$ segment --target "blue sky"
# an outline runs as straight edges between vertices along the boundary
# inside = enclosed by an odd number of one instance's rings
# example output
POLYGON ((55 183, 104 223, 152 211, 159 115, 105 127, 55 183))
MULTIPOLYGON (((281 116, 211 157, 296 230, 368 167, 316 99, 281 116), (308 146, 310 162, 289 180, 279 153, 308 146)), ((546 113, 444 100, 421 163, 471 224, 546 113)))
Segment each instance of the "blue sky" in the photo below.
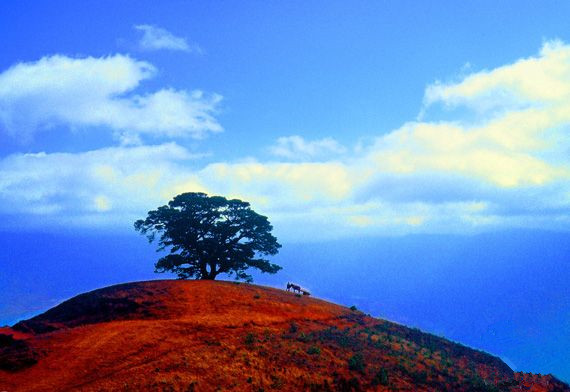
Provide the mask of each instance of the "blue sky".
POLYGON ((42 226, 130 229, 130 221, 182 191, 199 190, 251 200, 256 209, 272 217, 280 237, 297 241, 317 232, 328 238, 395 233, 464 233, 515 227, 557 229, 567 228, 569 196, 565 105, 569 100, 568 56, 562 7, 544 7, 542 12, 525 5, 494 7, 479 2, 475 8, 447 4, 416 6, 406 2, 311 5, 169 3, 165 4, 84 2, 79 6, 19 2, 2 4, 2 35, 8 44, 0 59, 0 171, 5 179, 1 186, 3 225, 10 230, 42 226), (334 230, 316 230, 325 224, 334 230))
MULTIPOLYGON (((81 234, 73 243, 78 247, 103 235, 133 235, 132 222, 184 191, 201 191, 249 200, 255 210, 268 216, 283 244, 320 243, 397 238, 437 238, 444 260, 447 238, 487 238, 498 233, 551 233, 557 240, 544 242, 565 250, 570 219, 570 138, 570 30, 566 21, 570 4, 563 2, 481 2, 471 3, 394 1, 390 2, 224 2, 78 1, 7 1, 0 4, 0 220, 0 229, 16 248, 33 239, 48 246, 51 236, 81 234)), ((549 293, 558 296, 560 330, 568 329, 570 293, 555 285, 549 293)), ((75 291, 43 291, 58 299, 114 280, 110 279, 88 280, 75 291)), ((399 320, 451 333, 450 323, 436 326, 402 313, 399 320)), ((531 262, 537 253, 517 254, 512 246, 504 263, 531 262)), ((43 255, 46 269, 58 271, 57 248, 43 255)), ((564 257, 557 254, 543 263, 546 276, 564 257)), ((133 281, 146 275, 135 272, 116 275, 133 281)), ((410 247, 409 242, 393 239, 392 249, 410 247)), ((65 274, 47 274, 54 288, 65 274)), ((499 241, 492 241, 496 254, 506 254, 499 241)), ((11 270, 15 274, 22 261, 9 260, 11 270)), ((6 247, 5 260, 20 254, 6 247)), ((26 314, 22 304, 10 317, 26 314)), ((310 256, 324 262, 325 251, 310 256)), ((87 256, 77 259, 78 264, 91 262, 87 256)), ((540 289, 549 292, 548 282, 540 289)))

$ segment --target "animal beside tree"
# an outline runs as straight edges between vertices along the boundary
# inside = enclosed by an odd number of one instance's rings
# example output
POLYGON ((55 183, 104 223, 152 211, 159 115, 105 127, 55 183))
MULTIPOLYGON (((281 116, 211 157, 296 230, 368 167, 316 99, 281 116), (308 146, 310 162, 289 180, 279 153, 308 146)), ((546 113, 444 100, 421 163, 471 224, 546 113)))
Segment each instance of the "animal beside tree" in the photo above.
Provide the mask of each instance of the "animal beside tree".
POLYGON ((311 295, 309 291, 303 288, 299 285, 292 283, 288 282, 287 285, 287 291, 289 291, 291 290, 291 288, 294 293, 296 292, 300 294, 307 295, 311 295))

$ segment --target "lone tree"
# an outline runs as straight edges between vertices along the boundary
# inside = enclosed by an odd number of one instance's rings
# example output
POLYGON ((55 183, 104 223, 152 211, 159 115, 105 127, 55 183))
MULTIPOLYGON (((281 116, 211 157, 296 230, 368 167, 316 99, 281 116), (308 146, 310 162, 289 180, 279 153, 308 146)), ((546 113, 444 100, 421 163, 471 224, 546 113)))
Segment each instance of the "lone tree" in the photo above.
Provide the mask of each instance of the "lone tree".
POLYGON ((276 255, 281 246, 271 233, 272 227, 267 218, 252 210, 249 203, 235 199, 229 200, 220 196, 209 196, 203 193, 184 193, 177 196, 167 204, 149 212, 145 220, 137 220, 134 224, 135 229, 147 237, 150 243, 158 238, 158 251, 169 250, 169 254, 159 259, 155 265, 155 272, 175 272, 181 280, 191 278, 213 280, 217 275, 225 273, 250 282, 253 278, 245 271, 250 268, 255 268, 267 273, 275 273, 282 268, 261 257, 268 255, 276 255))

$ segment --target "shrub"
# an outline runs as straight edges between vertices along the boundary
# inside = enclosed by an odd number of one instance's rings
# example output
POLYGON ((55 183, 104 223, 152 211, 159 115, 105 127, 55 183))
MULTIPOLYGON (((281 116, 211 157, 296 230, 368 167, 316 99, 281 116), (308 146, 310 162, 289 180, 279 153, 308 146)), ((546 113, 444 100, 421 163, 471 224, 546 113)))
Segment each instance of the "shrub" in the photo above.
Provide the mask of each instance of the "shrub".
POLYGON ((419 371, 421 372, 416 372, 412 373, 412 377, 416 385, 418 384, 422 384, 426 383, 427 379, 427 372, 425 371, 419 371))
POLYGON ((309 347, 308 351, 307 349, 307 354, 312 355, 319 355, 320 353, 320 348, 316 346, 312 345, 314 346, 309 347))
POLYGON ((262 297, 258 294, 256 294, 252 297, 255 299, 259 299, 262 297))
POLYGON ((358 353, 349 358, 348 363, 349 370, 357 371, 359 372, 363 372, 365 368, 364 358, 363 357, 361 353, 358 353))
POLYGON ((335 380, 335 388, 337 391, 348 392, 358 392, 362 391, 359 380, 355 377, 354 377, 350 379, 346 379, 342 377, 337 377, 335 380))
POLYGON ((344 348, 351 347, 354 349, 358 349, 362 346, 362 342, 356 337, 350 335, 350 329, 339 330, 335 327, 331 327, 329 328, 318 332, 317 337, 322 343, 328 341, 332 341, 344 348))
POLYGON ((270 386, 270 388, 275 389, 280 389, 282 388, 284 384, 284 380, 278 376, 272 375, 270 377, 272 381, 272 383, 270 386))
POLYGON ((476 392, 499 392, 500 390, 495 384, 489 383, 477 375, 476 375, 467 380, 470 390, 476 392))
POLYGON ((358 310, 356 306, 354 305, 353 304, 350 308, 350 310, 355 311, 357 311, 358 310))
POLYGON ((298 327, 296 323, 292 322, 291 322, 289 330, 290 333, 296 333, 298 331, 298 327))
POLYGON ((382 368, 376 373, 376 374, 373 380, 372 381, 372 385, 381 385, 385 386, 389 385, 388 373, 387 373, 386 369, 382 368))
POLYGON ((250 332, 251 333, 246 334, 244 341, 246 345, 246 346, 251 347, 254 345, 256 339, 254 334, 250 332))
POLYGON ((298 335, 297 340, 303 342, 308 342, 311 338, 311 336, 306 334, 302 332, 298 335))

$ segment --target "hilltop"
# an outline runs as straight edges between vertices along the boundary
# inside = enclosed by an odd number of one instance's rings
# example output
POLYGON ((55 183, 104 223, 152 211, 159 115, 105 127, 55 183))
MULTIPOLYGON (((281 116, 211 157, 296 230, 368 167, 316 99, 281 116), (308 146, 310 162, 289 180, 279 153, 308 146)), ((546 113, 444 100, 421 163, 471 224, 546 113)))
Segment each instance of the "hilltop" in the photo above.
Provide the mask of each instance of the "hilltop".
POLYGON ((317 299, 267 287, 218 281, 177 281, 138 282, 112 286, 79 295, 33 318, 0 330, 0 391, 107 391, 111 390, 208 391, 222 390, 251 391, 363 391, 367 390, 452 391, 513 391, 523 389, 534 391, 570 391, 569 387, 551 376, 516 374, 498 357, 395 323, 370 317, 358 311, 317 299))

